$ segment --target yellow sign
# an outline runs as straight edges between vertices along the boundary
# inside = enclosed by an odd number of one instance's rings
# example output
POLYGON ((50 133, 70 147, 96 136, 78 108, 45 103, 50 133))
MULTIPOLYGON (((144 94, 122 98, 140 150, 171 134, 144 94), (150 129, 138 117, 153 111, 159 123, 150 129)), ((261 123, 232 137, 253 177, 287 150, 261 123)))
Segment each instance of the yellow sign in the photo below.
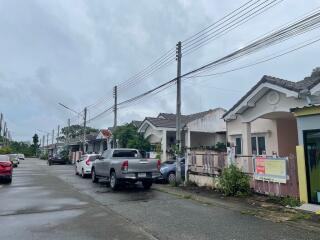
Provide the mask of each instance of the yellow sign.
POLYGON ((278 175, 282 176, 286 174, 286 162, 282 160, 266 160, 265 163, 265 173, 269 175, 278 175))
POLYGON ((271 158, 263 156, 258 156, 254 159, 255 165, 254 179, 258 180, 274 182, 282 183, 286 183, 287 179, 286 168, 286 163, 287 159, 285 158, 271 158))

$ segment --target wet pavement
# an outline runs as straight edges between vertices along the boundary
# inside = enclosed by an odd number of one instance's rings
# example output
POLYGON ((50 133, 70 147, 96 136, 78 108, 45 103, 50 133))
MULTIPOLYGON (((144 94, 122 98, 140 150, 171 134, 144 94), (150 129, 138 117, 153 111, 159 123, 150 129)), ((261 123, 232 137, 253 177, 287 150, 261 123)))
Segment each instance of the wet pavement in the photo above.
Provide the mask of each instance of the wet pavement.
POLYGON ((0 184, 0 239, 129 239, 234 239, 320 239, 319 233, 295 228, 288 225, 264 220, 221 207, 207 205, 154 190, 145 190, 140 186, 129 187, 115 193, 106 187, 106 183, 93 184, 90 179, 83 179, 75 175, 73 166, 65 165, 48 166, 44 160, 27 159, 21 163, 19 167, 14 170, 14 176, 12 185, 0 184))

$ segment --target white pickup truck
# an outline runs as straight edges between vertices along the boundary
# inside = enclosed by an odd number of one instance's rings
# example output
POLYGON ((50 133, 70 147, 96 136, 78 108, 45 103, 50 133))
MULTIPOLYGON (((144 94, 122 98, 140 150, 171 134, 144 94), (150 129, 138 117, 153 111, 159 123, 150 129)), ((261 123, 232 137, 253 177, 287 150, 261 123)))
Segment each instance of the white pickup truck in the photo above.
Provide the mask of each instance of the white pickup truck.
POLYGON ((112 190, 118 189, 122 184, 129 183, 135 183, 140 181, 145 189, 149 189, 152 185, 153 181, 160 176, 160 168, 161 164, 160 160, 143 158, 141 154, 138 150, 134 149, 121 148, 117 148, 104 151, 101 157, 98 158, 93 162, 91 172, 93 182, 96 183, 100 178, 105 179, 110 182, 110 186, 112 190))

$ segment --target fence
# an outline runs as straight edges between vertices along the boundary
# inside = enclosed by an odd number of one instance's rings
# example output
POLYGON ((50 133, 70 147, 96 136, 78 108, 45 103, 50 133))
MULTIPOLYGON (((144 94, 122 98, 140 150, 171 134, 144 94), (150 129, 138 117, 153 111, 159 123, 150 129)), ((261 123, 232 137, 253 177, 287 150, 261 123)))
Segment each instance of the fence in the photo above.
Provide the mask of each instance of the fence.
MULTIPOLYGON (((297 169, 297 160, 295 155, 291 155, 286 162, 286 166, 287 178, 286 183, 280 183, 268 181, 258 180, 254 179, 253 156, 236 156, 234 163, 237 167, 247 174, 250 175, 251 179, 250 183, 255 192, 271 195, 282 196, 289 196, 298 197, 299 193, 297 169)), ((221 153, 210 151, 203 152, 201 151, 194 151, 188 154, 188 168, 189 176, 193 175, 204 176, 212 179, 212 177, 219 176, 224 168, 227 166, 227 153, 221 153)), ((215 182, 213 181, 207 181, 205 182, 215 182)), ((196 179, 194 177, 189 179, 196 179)))
POLYGON ((223 169, 226 165, 226 160, 227 154, 225 153, 219 153, 211 151, 207 151, 209 152, 191 152, 189 155, 189 160, 188 164, 189 168, 189 173, 193 174, 206 175, 210 176, 219 175, 222 171, 223 169))

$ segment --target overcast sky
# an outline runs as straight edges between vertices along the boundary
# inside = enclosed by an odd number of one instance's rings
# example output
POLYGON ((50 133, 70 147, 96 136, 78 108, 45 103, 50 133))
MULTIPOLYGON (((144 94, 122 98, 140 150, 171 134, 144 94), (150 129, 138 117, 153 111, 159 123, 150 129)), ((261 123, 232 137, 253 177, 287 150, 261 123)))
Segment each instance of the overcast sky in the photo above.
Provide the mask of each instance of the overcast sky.
MULTIPOLYGON (((183 40, 217 20, 248 0, 193 0, 141 0, 137 1, 127 0, 102 1, 98 0, 0 0, 0 110, 4 115, 15 140, 30 140, 36 129, 50 132, 59 125, 65 126, 69 116, 74 124, 80 121, 72 113, 58 105, 59 101, 78 111, 102 98, 108 99, 89 111, 89 118, 111 106, 112 87, 118 83, 126 80, 173 47, 179 40, 183 40)), ((250 88, 266 74, 294 81, 300 80, 309 75, 314 67, 319 66, 319 43, 295 53, 254 67, 215 77, 193 79, 183 82, 182 92, 183 96, 182 112, 186 114, 202 111, 217 107, 230 108, 250 88)), ((188 71, 225 55, 267 32, 320 6, 320 0, 284 0, 282 3, 222 37, 212 42, 198 51, 183 58, 182 72, 188 71)), ((160 112, 175 112, 175 89, 174 87, 126 108, 119 110, 119 123, 143 119, 147 116, 155 116, 160 112)), ((120 101, 127 99, 175 77, 176 66, 174 62, 169 66, 136 86, 119 92, 120 101)), ((305 40, 319 35, 319 29, 312 32, 245 58, 217 70, 221 71, 253 62, 261 57, 278 52, 305 40)), ((91 127, 104 128, 113 125, 112 114, 107 114, 89 123, 91 127)))

